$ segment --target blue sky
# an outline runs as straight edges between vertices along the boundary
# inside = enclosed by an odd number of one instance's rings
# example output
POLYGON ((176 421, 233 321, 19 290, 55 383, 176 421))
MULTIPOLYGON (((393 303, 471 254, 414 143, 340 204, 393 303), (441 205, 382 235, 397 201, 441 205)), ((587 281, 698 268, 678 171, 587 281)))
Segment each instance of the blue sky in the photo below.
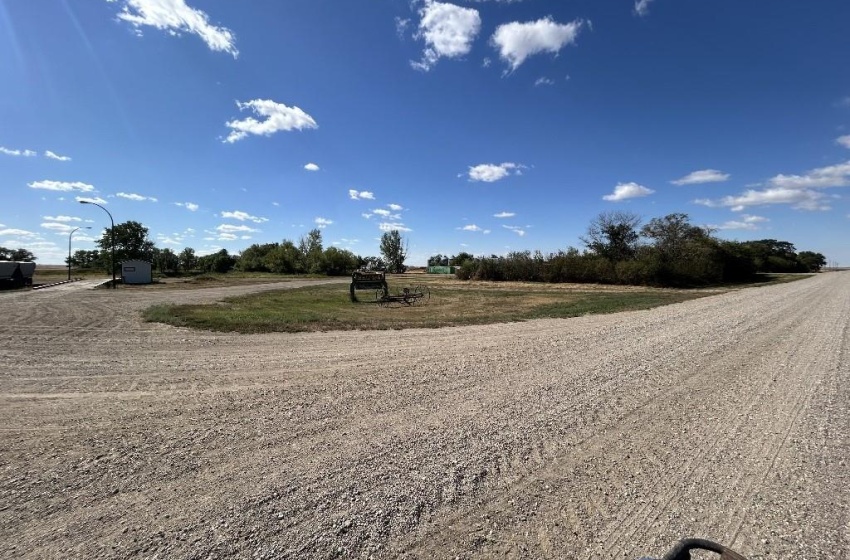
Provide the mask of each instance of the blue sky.
POLYGON ((319 226, 325 243, 376 256, 382 231, 399 228, 410 244, 409 264, 423 264, 431 254, 495 254, 528 249, 550 252, 576 245, 592 219, 602 211, 626 210, 648 219, 682 211, 726 239, 778 238, 850 266, 850 27, 850 3, 845 0, 742 2, 738 0, 411 1, 405 0, 0 0, 0 64, 4 76, 0 101, 0 246, 31 249, 42 263, 63 263, 72 228, 90 226, 73 234, 74 249, 89 249, 109 219, 98 207, 78 204, 80 197, 100 202, 120 221, 143 222, 157 246, 206 254, 224 248, 236 253, 251 244, 296 239, 319 226))

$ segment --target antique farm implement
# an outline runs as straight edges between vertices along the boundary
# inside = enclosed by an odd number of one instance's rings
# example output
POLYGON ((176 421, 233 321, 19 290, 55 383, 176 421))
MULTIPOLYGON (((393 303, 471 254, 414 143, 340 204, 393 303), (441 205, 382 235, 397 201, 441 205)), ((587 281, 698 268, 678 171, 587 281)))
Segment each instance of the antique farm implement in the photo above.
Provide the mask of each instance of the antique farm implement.
POLYGON ((411 306, 425 304, 430 298, 430 291, 424 286, 405 287, 394 294, 390 293, 386 278, 385 272, 380 270, 361 269, 353 272, 350 287, 350 297, 353 302, 357 302, 356 290, 374 290, 374 301, 382 306, 405 305, 411 306))
POLYGON ((426 304, 430 299, 430 290, 422 285, 411 287, 405 287, 395 294, 383 293, 376 293, 376 301, 383 306, 404 305, 412 306, 426 304))

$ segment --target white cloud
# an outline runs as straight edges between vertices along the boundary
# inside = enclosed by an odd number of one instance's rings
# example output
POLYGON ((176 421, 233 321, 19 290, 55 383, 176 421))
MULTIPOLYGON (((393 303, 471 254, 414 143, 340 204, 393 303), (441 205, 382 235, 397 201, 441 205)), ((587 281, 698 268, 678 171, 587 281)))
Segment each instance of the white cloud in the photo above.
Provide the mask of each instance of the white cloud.
POLYGON ((56 222, 82 222, 81 218, 61 215, 53 217, 51 216, 43 216, 44 220, 56 222))
POLYGON ((403 206, 393 203, 391 203, 386 206, 392 210, 397 212, 403 210, 403 206))
POLYGON ((46 229, 62 233, 67 233, 75 229, 75 226, 70 225, 66 223, 50 222, 49 222, 39 224, 44 229, 46 229))
POLYGON ((709 228, 721 230, 744 230, 755 231, 760 229, 759 224, 770 221, 769 219, 761 216, 743 214, 740 220, 731 220, 718 225, 709 225, 709 228))
POLYGON ((258 232, 259 230, 246 225, 221 224, 215 228, 219 233, 226 234, 232 234, 238 232, 258 232))
POLYGON ((648 196, 654 193, 655 191, 646 187, 633 182, 627 183, 619 183, 615 188, 612 194, 602 196, 603 200, 610 201, 620 201, 628 199, 648 196))
POLYGON ((26 150, 10 149, 0 146, 0 153, 7 155, 18 157, 20 156, 25 157, 33 157, 38 154, 34 151, 30 150, 26 150))
POLYGON ((71 158, 68 156, 62 156, 55 153, 47 149, 44 153, 45 157, 59 161, 65 162, 67 161, 71 161, 71 158))
POLYGON ((502 227, 511 231, 512 231, 521 237, 525 236, 526 232, 525 230, 517 226, 513 226, 503 225, 502 227))
POLYGON ((378 224, 379 230, 387 232, 393 230, 397 230, 400 232, 409 232, 413 230, 409 228, 402 223, 395 223, 383 222, 378 224))
POLYGON ((423 52, 423 56, 420 62, 410 62, 414 68, 425 71, 430 70, 440 58, 456 58, 469 54, 473 41, 480 31, 481 19, 478 11, 471 8, 466 8, 447 3, 425 0, 424 6, 418 11, 421 18, 415 38, 424 40, 426 46, 423 52))
POLYGON ((642 17, 648 15, 648 10, 649 4, 654 0, 635 0, 634 10, 635 14, 642 17))
POLYGON ((728 180, 730 175, 714 169, 706 169, 692 172, 689 174, 679 179, 671 181, 671 183, 679 186, 684 185, 709 183, 718 182, 723 182, 728 180))
POLYGON ((298 107, 291 107, 269 100, 256 99, 244 103, 236 101, 240 110, 250 109, 254 114, 266 118, 261 121, 251 117, 241 120, 228 121, 225 125, 233 130, 223 142, 233 143, 246 137, 250 134, 268 136, 277 132, 318 128, 316 121, 309 115, 298 107))
POLYGON ((226 28, 214 26, 209 23, 209 17, 205 12, 188 6, 184 0, 124 0, 123 11, 117 16, 121 19, 130 23, 140 32, 142 26, 151 26, 160 30, 164 30, 173 35, 187 33, 199 36, 211 50, 231 54, 235 59, 238 55, 233 32, 226 28))
POLYGON ((388 210, 381 208, 371 210, 371 213, 380 216, 385 219, 396 220, 401 220, 401 216, 399 214, 395 214, 388 210))
POLYGON ((27 238, 36 237, 37 235, 36 233, 25 230, 13 228, 8 228, 0 230, 0 236, 15 236, 27 238))
POLYGON ((115 194, 118 197, 134 201, 143 201, 158 202, 158 199, 153 197, 149 197, 141 195, 134 193, 129 193, 119 192, 115 194))
POLYGON ((361 216, 366 219, 370 219, 371 218, 373 214, 371 213, 367 213, 363 212, 365 213, 361 213, 361 216))
POLYGON ((793 189, 796 188, 814 188, 845 187, 850 186, 850 160, 844 163, 815 169, 810 171, 804 175, 786 175, 780 174, 770 179, 770 183, 773 187, 793 189))
POLYGON ((519 164, 508 162, 500 164, 480 164, 469 168, 468 174, 470 181, 493 182, 498 181, 512 174, 517 175, 521 175, 521 170, 523 166, 519 164))
POLYGON ((554 85, 555 83, 554 81, 550 79, 545 77, 541 77, 536 80, 534 84, 535 86, 536 87, 544 85, 554 85))
POLYGON ((549 16, 536 21, 524 23, 516 22, 500 25, 496 30, 491 39, 492 44, 499 50, 500 57, 511 65, 511 71, 515 70, 530 56, 544 52, 558 53, 564 46, 575 43, 577 37, 584 24, 584 20, 578 20, 565 24, 560 24, 554 21, 549 16))
POLYGON ((72 191, 89 192, 96 190, 93 185, 80 182, 68 182, 46 180, 42 181, 36 181, 28 184, 29 188, 47 190, 68 192, 72 191))
POLYGON ((315 172, 320 170, 320 168, 317 164, 313 163, 307 163, 304 167, 305 170, 311 171, 315 172))
POLYGON ((510 212, 504 211, 493 215, 493 217, 498 218, 510 218, 515 216, 515 212, 510 212))
POLYGON ((482 231, 482 228, 474 224, 470 224, 459 228, 463 231, 467 231, 476 232, 482 231))
POLYGON ((254 216, 242 211, 225 211, 221 212, 220 217, 227 219, 235 219, 241 221, 250 221, 256 223, 263 223, 268 222, 268 218, 254 216))
POLYGON ((78 196, 74 198, 78 202, 89 202, 98 204, 102 205, 106 205, 109 203, 101 197, 80 197, 78 196))
POLYGON ((194 212, 198 210, 199 209, 199 205, 191 202, 178 202, 174 203, 176 206, 183 207, 192 212, 194 212))
POLYGON ((396 32, 399 38, 403 38, 406 32, 411 20, 398 17, 396 17, 395 22, 396 32))
POLYGON ((348 194, 349 192, 349 197, 353 200, 361 200, 359 199, 374 200, 375 197, 373 193, 369 191, 358 191, 354 189, 349 189, 348 194))
POLYGON ((314 222, 318 228, 323 229, 330 225, 334 224, 333 220, 328 219, 321 217, 315 217, 314 222))
POLYGON ((741 211, 748 207, 775 204, 788 204, 797 209, 814 211, 815 210, 828 210, 829 206, 823 202, 824 195, 817 191, 806 189, 775 187, 762 190, 749 189, 739 196, 727 196, 718 200, 702 199, 694 200, 695 203, 710 207, 727 207, 736 212, 741 211))
POLYGON ((846 148, 850 149, 850 135, 844 135, 842 136, 841 136, 836 139, 836 143, 846 148))

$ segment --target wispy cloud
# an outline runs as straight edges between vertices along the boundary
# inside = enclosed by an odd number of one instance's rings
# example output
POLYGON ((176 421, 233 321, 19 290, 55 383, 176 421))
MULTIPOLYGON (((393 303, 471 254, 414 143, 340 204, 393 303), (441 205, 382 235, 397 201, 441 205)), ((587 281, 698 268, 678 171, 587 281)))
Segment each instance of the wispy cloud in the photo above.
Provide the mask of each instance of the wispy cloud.
POLYGON ((317 164, 313 163, 307 163, 304 167, 305 170, 314 172, 320 170, 320 168, 317 164))
POLYGON ((515 232, 518 236, 522 237, 526 235, 526 230, 518 226, 514 226, 504 225, 502 227, 509 230, 515 232))
POLYGON ((510 175, 521 175, 524 166, 520 164, 509 162, 498 164, 481 164, 469 167, 468 176, 470 181, 481 182, 496 182, 510 175))
POLYGON ((49 150, 44 151, 44 156, 48 158, 63 162, 71 161, 71 157, 59 155, 49 150))
POLYGON ((69 182, 46 180, 41 181, 36 181, 28 184, 29 188, 55 191, 66 192, 78 191, 79 192, 91 192, 95 190, 94 186, 92 185, 80 182, 69 182))
POLYGON ((323 229, 330 225, 334 224, 333 220, 321 217, 315 217, 314 222, 318 228, 323 229))
POLYGON ((706 169, 692 172, 685 176, 679 179, 671 181, 671 183, 680 186, 684 185, 710 183, 727 181, 729 179, 730 175, 714 169, 706 169))
POLYGON ((38 237, 36 233, 26 230, 14 228, 7 228, 5 229, 0 229, 0 236, 13 236, 27 238, 38 237))
POLYGON ((850 161, 840 164, 814 169, 803 175, 789 175, 779 174, 769 180, 770 184, 775 187, 782 188, 816 188, 845 187, 850 186, 850 161))
POLYGON ((648 15, 649 11, 649 4, 654 0, 636 0, 634 6, 634 10, 635 14, 641 17, 648 15))
POLYGON ((474 224, 470 224, 457 228, 463 231, 475 232, 479 232, 484 230, 478 226, 474 224))
POLYGON ((134 193, 130 193, 118 192, 115 196, 129 200, 136 201, 143 201, 158 202, 158 199, 154 197, 149 197, 141 195, 134 193))
POLYGON ((33 157, 38 154, 34 151, 26 149, 24 150, 14 149, 10 149, 0 146, 0 153, 11 156, 16 157, 33 157))
POLYGON ((718 200, 702 199, 694 200, 696 204, 712 207, 727 207, 736 212, 741 211, 748 207, 767 205, 785 204, 790 205, 795 209, 814 211, 819 210, 827 210, 831 208, 824 202, 825 194, 814 190, 780 187, 773 187, 761 190, 750 189, 737 196, 726 196, 718 200))
POLYGON ((237 233, 247 233, 257 232, 261 231, 252 227, 245 225, 221 224, 214 229, 220 233, 232 234, 237 233))
POLYGON ((739 220, 731 220, 718 225, 708 225, 709 228, 721 230, 746 230, 753 231, 761 229, 759 225, 770 220, 764 217, 753 215, 749 215, 743 214, 739 220))
POLYGON ((844 135, 842 136, 841 136, 836 139, 836 143, 846 148, 850 149, 850 135, 844 135))
POLYGON ((358 191, 354 189, 349 189, 348 193, 350 198, 353 200, 374 200, 374 193, 367 191, 358 191))
POLYGON ((554 80, 544 77, 539 77, 535 82, 534 84, 536 88, 537 87, 545 85, 550 86, 555 84, 554 80))
POLYGON ((58 216, 43 216, 43 219, 48 221, 55 222, 81 222, 82 220, 81 218, 69 216, 60 215, 58 216))
POLYGON ((411 66, 417 70, 428 71, 437 63, 440 58, 456 58, 464 56, 470 52, 473 41, 480 31, 481 19, 478 10, 457 6, 453 4, 430 0, 426 0, 419 12, 421 18, 415 38, 424 40, 425 46, 421 61, 417 62, 411 61, 411 66))
POLYGON ((515 216, 516 214, 513 212, 510 212, 505 211, 492 215, 496 218, 510 218, 515 216))
POLYGON ((143 26, 149 26, 179 36, 182 32, 199 36, 212 51, 225 52, 237 59, 238 53, 235 43, 235 37, 232 31, 224 27, 220 27, 210 24, 208 15, 202 11, 188 6, 184 0, 124 0, 122 12, 118 14, 118 18, 132 24, 140 35, 143 26))
POLYGON ((264 223, 269 221, 268 218, 255 216, 249 214, 245 212, 236 210, 237 211, 224 211, 220 213, 220 217, 227 219, 233 219, 241 221, 250 221, 256 223, 264 223))
POLYGON ((655 191, 646 187, 633 182, 627 183, 620 183, 616 185, 613 193, 602 197, 605 201, 620 201, 633 198, 645 197, 654 193, 655 191))
POLYGON ((76 226, 70 225, 66 223, 54 222, 48 222, 44 223, 40 223, 40 227, 48 230, 63 233, 67 233, 75 229, 76 226))
POLYGON ((536 21, 523 23, 516 22, 500 25, 496 30, 491 39, 493 45, 499 52, 500 58, 509 64, 511 71, 516 70, 528 57, 545 52, 556 54, 567 45, 574 44, 584 24, 583 20, 577 20, 564 24, 557 23, 550 16, 536 21))
POLYGON ((382 222, 378 224, 379 229, 386 232, 394 230, 398 230, 400 232, 409 232, 414 230, 405 226, 405 224, 398 222, 382 222))
POLYGON ((401 205, 393 203, 387 204, 388 208, 393 211, 398 212, 404 209, 401 205))
POLYGON ((269 136, 277 132, 318 128, 316 121, 308 114, 298 107, 289 107, 271 100, 256 99, 242 103, 237 101, 237 105, 240 110, 250 110, 256 115, 265 119, 261 120, 250 117, 240 120, 227 121, 226 126, 233 130, 223 142, 234 143, 245 138, 250 134, 256 135, 269 136))
POLYGON ((199 205, 191 202, 175 202, 174 204, 179 207, 181 207, 185 208, 190 211, 193 212, 197 211, 199 209, 199 205))

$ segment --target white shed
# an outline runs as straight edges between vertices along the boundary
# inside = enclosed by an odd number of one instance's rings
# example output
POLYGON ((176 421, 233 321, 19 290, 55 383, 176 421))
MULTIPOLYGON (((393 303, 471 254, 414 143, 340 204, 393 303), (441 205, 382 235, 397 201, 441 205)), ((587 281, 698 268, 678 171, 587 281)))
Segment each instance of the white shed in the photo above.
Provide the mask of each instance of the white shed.
POLYGON ((152 283, 152 263, 140 260, 122 261, 121 268, 121 276, 124 284, 147 284, 152 283))

